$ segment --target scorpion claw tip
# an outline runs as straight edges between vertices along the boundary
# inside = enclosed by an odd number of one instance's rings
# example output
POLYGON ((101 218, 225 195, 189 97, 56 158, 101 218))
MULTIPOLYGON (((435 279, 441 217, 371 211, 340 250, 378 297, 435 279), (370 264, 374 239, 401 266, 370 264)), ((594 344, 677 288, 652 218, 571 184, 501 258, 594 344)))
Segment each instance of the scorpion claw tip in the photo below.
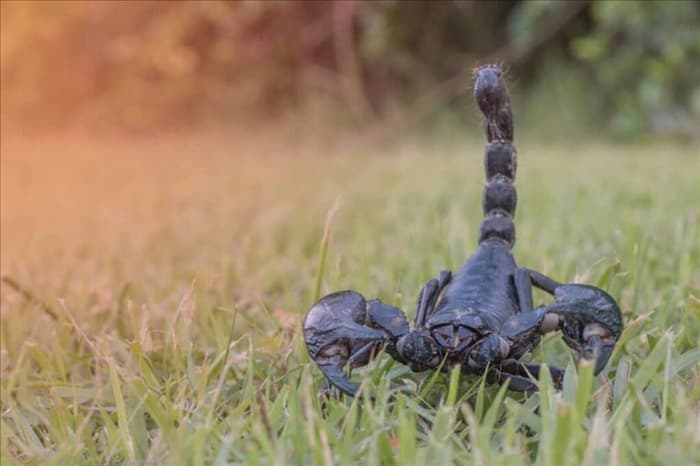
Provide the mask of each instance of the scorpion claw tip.
POLYGON ((321 370, 330 384, 349 396, 354 397, 358 390, 358 385, 352 383, 340 367, 330 364, 332 365, 319 365, 320 370, 321 370))
POLYGON ((580 355, 583 359, 591 361, 594 363, 594 374, 597 375, 605 368, 614 350, 615 342, 602 339, 598 337, 593 337, 582 345, 580 355))
POLYGON ((579 358, 593 361, 595 365, 595 374, 600 373, 606 365, 622 332, 622 315, 617 304, 613 298, 605 292, 595 287, 585 285, 569 284, 560 286, 555 290, 555 298, 556 304, 551 307, 552 311, 559 316, 561 328, 565 341, 577 354, 579 358))

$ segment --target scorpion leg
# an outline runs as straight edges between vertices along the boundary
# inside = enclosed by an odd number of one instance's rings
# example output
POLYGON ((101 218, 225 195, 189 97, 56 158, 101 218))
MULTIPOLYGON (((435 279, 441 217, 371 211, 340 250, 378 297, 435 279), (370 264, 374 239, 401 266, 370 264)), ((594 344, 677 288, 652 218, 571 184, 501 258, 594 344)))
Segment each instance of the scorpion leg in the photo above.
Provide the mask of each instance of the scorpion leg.
POLYGON ((444 270, 439 273, 437 278, 430 279, 423 287, 419 295, 418 302, 418 306, 414 322, 416 328, 424 327, 423 326, 434 310, 439 295, 451 280, 451 272, 447 270, 444 270))
MULTIPOLYGON (((514 359, 507 359, 502 362, 499 369, 505 373, 526 377, 530 377, 535 379, 539 379, 542 365, 533 363, 527 363, 514 359)), ((547 366, 554 385, 559 388, 563 384, 564 371, 563 369, 553 366, 547 366)))
POLYGON ((497 369, 492 369, 487 374, 486 378, 489 383, 502 385, 508 381, 508 389, 517 392, 523 392, 531 394, 538 390, 537 384, 526 376, 522 376, 497 369))
POLYGON ((554 296, 555 291, 557 287, 561 286, 561 283, 557 282, 549 277, 530 269, 522 269, 528 272, 531 281, 533 285, 554 296))
POLYGON ((399 309, 384 304, 377 300, 366 301, 362 295, 353 291, 341 291, 326 296, 313 305, 305 317, 303 325, 304 337, 310 356, 318 365, 329 383, 352 397, 357 392, 358 386, 352 383, 343 369, 349 361, 351 368, 365 365, 383 348, 393 357, 400 360, 395 345, 398 338, 407 333, 409 329, 406 317, 399 309))
POLYGON ((516 289, 519 306, 521 312, 530 312, 533 308, 532 285, 530 274, 528 270, 523 268, 517 268, 513 276, 514 284, 516 289))
MULTIPOLYGON (((542 367, 540 364, 525 363, 514 359, 506 359, 499 367, 491 369, 487 375, 487 381, 500 384, 509 383, 508 389, 517 392, 523 392, 531 394, 538 390, 538 384, 534 381, 539 379, 542 367)), ((548 367, 553 384, 557 389, 561 389, 564 376, 564 370, 556 367, 548 367)))

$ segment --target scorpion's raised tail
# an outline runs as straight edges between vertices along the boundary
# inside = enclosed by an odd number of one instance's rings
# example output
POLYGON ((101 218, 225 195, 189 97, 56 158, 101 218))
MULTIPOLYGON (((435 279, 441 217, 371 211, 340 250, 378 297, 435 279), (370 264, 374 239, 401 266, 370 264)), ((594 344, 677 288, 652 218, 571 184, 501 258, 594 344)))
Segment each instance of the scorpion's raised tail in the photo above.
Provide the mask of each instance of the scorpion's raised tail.
POLYGON ((475 99, 484 116, 486 134, 489 142, 486 148, 484 161, 487 183, 483 193, 483 208, 485 217, 480 228, 479 243, 492 239, 505 241, 511 248, 515 241, 515 229, 513 221, 517 200, 516 190, 513 185, 517 167, 516 150, 513 144, 513 121, 508 92, 499 67, 492 65, 486 65, 475 70, 476 79, 474 90, 475 99))

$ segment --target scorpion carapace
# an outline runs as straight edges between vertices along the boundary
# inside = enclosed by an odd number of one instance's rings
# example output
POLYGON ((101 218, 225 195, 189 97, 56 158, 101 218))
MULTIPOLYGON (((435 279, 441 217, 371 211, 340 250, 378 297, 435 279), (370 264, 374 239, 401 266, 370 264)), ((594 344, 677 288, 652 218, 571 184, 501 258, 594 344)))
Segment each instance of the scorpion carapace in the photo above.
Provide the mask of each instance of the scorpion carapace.
MULTIPOLYGON (((515 239, 514 217, 517 199, 514 184, 516 169, 516 152, 513 142, 513 119, 506 85, 500 67, 489 65, 475 69, 474 98, 483 114, 487 139, 484 162, 487 181, 483 194, 484 217, 479 231, 479 246, 473 254, 453 275, 444 270, 424 285, 419 295, 416 313, 412 330, 403 311, 376 300, 367 300, 356 291, 341 291, 322 297, 308 312, 303 323, 304 337, 310 356, 318 365, 329 383, 351 396, 359 389, 342 369, 347 365, 350 369, 366 365, 382 350, 415 371, 441 368, 446 371, 459 364, 463 372, 485 374, 490 382, 507 383, 510 390, 528 392, 536 390, 540 364, 521 362, 520 358, 537 345, 543 334, 558 330, 578 358, 593 360, 596 375, 605 368, 623 328, 622 316, 615 300, 603 290, 588 285, 562 284, 540 273, 517 265, 511 252, 515 239), (533 308, 532 286, 553 295, 554 303, 533 308)), ((563 369, 549 367, 552 378, 557 385, 562 383, 563 369)))

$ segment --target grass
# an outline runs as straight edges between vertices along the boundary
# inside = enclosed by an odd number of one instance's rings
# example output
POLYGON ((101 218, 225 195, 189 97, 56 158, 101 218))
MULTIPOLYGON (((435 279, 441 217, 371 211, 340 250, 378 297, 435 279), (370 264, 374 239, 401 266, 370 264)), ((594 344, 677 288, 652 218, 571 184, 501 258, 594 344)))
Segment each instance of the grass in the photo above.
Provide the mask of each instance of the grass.
POLYGON ((434 373, 415 374, 384 356, 353 376, 375 399, 320 399, 321 374, 308 359, 299 326, 316 293, 351 288, 404 308, 411 317, 420 286, 442 268, 455 269, 475 247, 483 182, 481 142, 410 141, 362 154, 335 147, 261 140, 256 144, 185 137, 174 141, 13 145, 3 142, 2 169, 1 432, 1 464, 396 464, 691 465, 700 462, 700 231, 698 148, 669 146, 552 145, 520 141, 516 257, 520 263, 562 280, 597 284, 618 298, 627 323, 623 337, 601 380, 593 377, 589 366, 574 370, 568 350, 556 335, 545 339, 530 358, 568 367, 564 388, 559 394, 543 379, 540 392, 528 398, 484 383, 483 378, 434 373), (337 200, 336 211, 324 235, 324 221, 337 200))

